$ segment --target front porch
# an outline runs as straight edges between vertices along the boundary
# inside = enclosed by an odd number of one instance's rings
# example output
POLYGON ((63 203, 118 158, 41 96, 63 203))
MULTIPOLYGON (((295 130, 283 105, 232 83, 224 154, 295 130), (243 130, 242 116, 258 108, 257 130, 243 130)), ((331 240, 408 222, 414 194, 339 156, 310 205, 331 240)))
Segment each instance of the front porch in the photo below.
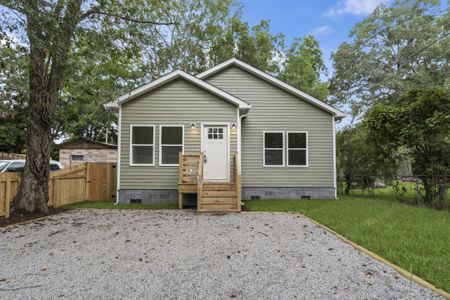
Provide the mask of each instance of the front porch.
POLYGON ((204 153, 199 153, 185 154, 179 153, 179 180, 178 184, 179 204, 179 208, 183 209, 183 194, 197 194, 197 211, 204 212, 236 212, 241 211, 241 174, 239 156, 237 152, 234 156, 234 180, 226 181, 204 181, 204 153))

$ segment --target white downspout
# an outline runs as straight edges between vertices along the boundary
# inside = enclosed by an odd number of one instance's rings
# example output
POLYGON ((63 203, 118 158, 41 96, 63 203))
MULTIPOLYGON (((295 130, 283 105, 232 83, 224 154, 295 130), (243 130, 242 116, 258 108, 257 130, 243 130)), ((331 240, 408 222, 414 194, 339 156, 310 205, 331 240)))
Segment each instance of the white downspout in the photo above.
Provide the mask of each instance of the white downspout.
POLYGON ((337 180, 336 161, 336 133, 335 118, 336 117, 332 116, 333 138, 333 167, 334 181, 335 199, 338 199, 337 194, 337 180))
POLYGON ((117 168, 117 172, 116 177, 117 175, 116 182, 116 201, 114 205, 118 205, 119 203, 120 180, 120 175, 121 155, 121 127, 122 111, 122 107, 119 103, 119 107, 118 126, 118 151, 117 168))

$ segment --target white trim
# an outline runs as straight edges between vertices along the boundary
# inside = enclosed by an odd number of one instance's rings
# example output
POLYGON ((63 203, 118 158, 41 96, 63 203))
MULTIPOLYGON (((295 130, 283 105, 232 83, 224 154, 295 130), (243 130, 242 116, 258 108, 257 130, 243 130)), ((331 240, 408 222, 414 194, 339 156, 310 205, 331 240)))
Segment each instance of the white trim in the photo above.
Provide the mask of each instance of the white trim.
POLYGON ((176 144, 178 145, 173 144, 167 145, 166 146, 182 147, 182 152, 184 155, 184 141, 185 143, 184 136, 184 129, 185 125, 183 124, 160 124, 159 129, 159 146, 158 144, 159 152, 159 160, 158 165, 161 166, 165 167, 166 166, 179 166, 179 163, 175 164, 163 164, 162 161, 162 127, 181 127, 182 129, 182 144, 176 144))
MULTIPOLYGON (((326 111, 339 118, 345 117, 345 113, 304 92, 258 69, 235 58, 232 58, 208 70, 197 75, 197 78, 204 79, 214 74, 219 72, 224 69, 233 64, 258 77, 265 80, 270 83, 294 95, 295 96, 299 97, 313 105, 326 111)), ((274 106, 276 106, 276 102, 274 102, 274 106)))
MULTIPOLYGON (((135 89, 121 96, 117 100, 117 104, 121 105, 135 98, 156 88, 174 80, 178 78, 182 78, 193 84, 198 86, 223 99, 241 108, 247 109, 251 108, 251 105, 244 101, 214 86, 204 81, 181 70, 176 70, 157 79, 149 83, 135 89)), ((108 107, 112 107, 112 103, 108 103, 108 107)))
POLYGON ((239 110, 237 107, 237 123, 236 121, 237 127, 236 133, 237 135, 237 149, 239 160, 240 163, 241 159, 241 119, 239 115, 239 110))
POLYGON ((337 179, 336 160, 336 133, 335 118, 336 117, 332 116, 333 136, 333 166, 334 180, 335 198, 336 199, 338 199, 337 194, 337 179))
POLYGON ((223 180, 210 180, 219 182, 224 181, 229 181, 230 179, 230 170, 231 166, 230 161, 230 138, 231 134, 230 129, 230 122, 217 122, 211 121, 213 122, 201 122, 201 152, 204 153, 204 136, 203 132, 205 126, 213 126, 217 125, 218 126, 226 126, 227 128, 227 174, 227 178, 223 180))
POLYGON ((276 168, 285 167, 285 132, 281 130, 269 130, 267 131, 263 131, 263 143, 262 147, 263 155, 263 167, 276 168), (282 150, 282 165, 266 165, 265 162, 265 149, 266 151, 265 142, 265 134, 267 133, 281 133, 282 135, 282 143, 283 147, 281 148, 267 148, 267 150, 282 150))
POLYGON ((118 204, 119 202, 120 181, 120 173, 121 167, 120 169, 121 161, 121 142, 122 144, 121 136, 122 124, 121 126, 122 113, 122 109, 123 108, 119 107, 118 126, 118 144, 117 142, 118 152, 117 162, 116 169, 117 167, 117 172, 116 177, 117 175, 116 184, 116 200, 115 204, 118 204))
POLYGON ((286 162, 286 166, 289 167, 298 167, 302 168, 309 167, 309 135, 308 131, 286 131, 286 155, 287 157, 286 162), (306 135, 306 148, 293 148, 289 148, 289 133, 305 133, 306 135), (306 150, 306 164, 304 165, 290 165, 289 162, 289 151, 290 149, 293 150, 306 150))
POLYGON ((130 124, 130 128, 129 151, 129 166, 155 166, 155 137, 156 133, 155 129, 155 125, 143 124, 130 124), (153 144, 142 144, 134 145, 132 144, 132 140, 133 132, 132 131, 134 127, 152 127, 153 129, 153 144), (151 146, 153 147, 152 156, 152 164, 149 164, 133 163, 132 147, 134 146, 151 146))

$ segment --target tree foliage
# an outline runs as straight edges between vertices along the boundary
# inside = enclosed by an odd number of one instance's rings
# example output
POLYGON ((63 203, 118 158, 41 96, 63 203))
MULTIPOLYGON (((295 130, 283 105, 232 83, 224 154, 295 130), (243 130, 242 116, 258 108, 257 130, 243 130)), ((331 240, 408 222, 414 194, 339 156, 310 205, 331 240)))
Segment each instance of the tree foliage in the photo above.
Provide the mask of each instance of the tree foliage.
POLYGON ((368 131, 365 124, 360 123, 356 125, 350 125, 342 129, 338 132, 336 137, 337 163, 338 176, 343 178, 345 183, 345 194, 349 194, 353 182, 359 182, 363 188, 372 188, 376 178, 382 177, 386 179, 395 175, 398 164, 398 155, 394 152, 389 155, 384 155, 379 150, 377 146, 377 141, 374 142, 373 136, 368 131))
POLYGON ((450 172, 450 93, 442 89, 416 89, 408 92, 393 100, 388 104, 379 104, 370 110, 365 120, 371 137, 376 140, 380 151, 387 157, 402 149, 406 149, 407 155, 413 159, 412 164, 413 170, 422 180, 425 190, 425 203, 429 205, 438 197, 439 205, 443 206, 446 193, 447 176, 450 172))
POLYGON ((312 36, 307 36, 302 39, 296 38, 287 51, 285 61, 280 76, 281 79, 303 91, 315 97, 324 101, 327 100, 329 94, 328 87, 328 83, 322 82, 320 76, 327 73, 326 67, 322 59, 322 52, 320 49, 319 42, 312 36))
POLYGON ((450 88, 450 11, 441 11, 440 1, 420 0, 402 1, 398 0, 391 6, 381 5, 369 16, 354 27, 350 34, 351 41, 342 43, 333 55, 333 62, 335 71, 331 80, 331 89, 335 102, 349 105, 353 115, 360 115, 372 106, 389 98, 394 100, 401 94, 413 88, 428 87, 443 87, 450 88))

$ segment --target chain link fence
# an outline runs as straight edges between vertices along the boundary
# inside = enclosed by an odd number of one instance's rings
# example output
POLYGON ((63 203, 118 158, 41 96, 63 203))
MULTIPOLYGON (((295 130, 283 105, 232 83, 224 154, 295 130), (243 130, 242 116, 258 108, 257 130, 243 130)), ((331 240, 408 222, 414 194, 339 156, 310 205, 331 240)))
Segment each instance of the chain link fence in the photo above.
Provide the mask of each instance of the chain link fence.
POLYGON ((338 184, 338 194, 343 195, 360 196, 372 198, 389 200, 406 203, 419 206, 426 205, 441 209, 445 209, 450 207, 450 176, 441 176, 443 175, 431 176, 416 175, 408 176, 398 176, 387 178, 383 176, 375 175, 371 176, 340 176, 337 178, 338 184), (425 180, 428 184, 424 185, 425 180))

